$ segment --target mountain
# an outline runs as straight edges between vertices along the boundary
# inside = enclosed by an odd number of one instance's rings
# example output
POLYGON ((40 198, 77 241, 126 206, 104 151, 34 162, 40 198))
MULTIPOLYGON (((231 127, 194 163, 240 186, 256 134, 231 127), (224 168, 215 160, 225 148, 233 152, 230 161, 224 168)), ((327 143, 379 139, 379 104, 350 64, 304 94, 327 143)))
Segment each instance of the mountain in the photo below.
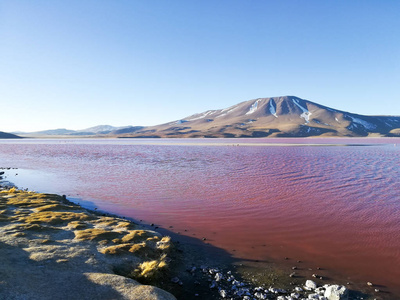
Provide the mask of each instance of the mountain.
POLYGON ((20 138, 22 137, 9 133, 1 132, 0 130, 0 139, 5 139, 16 138, 20 138))
MULTIPOLYGON (((46 130, 42 131, 30 132, 19 132, 18 134, 25 137, 63 137, 68 136, 72 137, 83 136, 96 136, 107 135, 113 132, 118 132, 118 130, 122 130, 126 128, 132 128, 131 126, 123 127, 116 127, 108 125, 100 125, 88 128, 80 130, 58 129, 46 130)), ((127 131, 123 133, 130 132, 134 132, 132 131, 127 131)), ((141 126, 137 128, 142 128, 141 126)))
POLYGON ((282 96, 284 97, 261 98, 245 101, 225 109, 211 110, 189 116, 183 119, 160 125, 142 128, 134 132, 118 135, 122 137, 243 137, 306 137, 315 136, 326 137, 330 136, 345 137, 380 136, 400 136, 400 116, 368 116, 351 113, 331 108, 293 96, 282 96))

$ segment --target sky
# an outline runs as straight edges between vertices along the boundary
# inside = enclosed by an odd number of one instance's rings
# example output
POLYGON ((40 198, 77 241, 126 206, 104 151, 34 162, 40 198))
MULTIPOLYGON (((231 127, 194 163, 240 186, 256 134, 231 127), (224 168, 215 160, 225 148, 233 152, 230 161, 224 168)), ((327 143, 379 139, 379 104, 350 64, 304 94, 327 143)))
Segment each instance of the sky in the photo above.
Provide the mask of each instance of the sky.
POLYGON ((225 108, 255 98, 292 95, 337 109, 367 115, 400 115, 400 1, 394 0, 313 1, 265 0, 154 0, 84 1, 0 0, 0 132, 33 131, 58 128, 81 129, 104 124, 116 126, 139 125, 145 126, 165 123, 208 110, 225 108))

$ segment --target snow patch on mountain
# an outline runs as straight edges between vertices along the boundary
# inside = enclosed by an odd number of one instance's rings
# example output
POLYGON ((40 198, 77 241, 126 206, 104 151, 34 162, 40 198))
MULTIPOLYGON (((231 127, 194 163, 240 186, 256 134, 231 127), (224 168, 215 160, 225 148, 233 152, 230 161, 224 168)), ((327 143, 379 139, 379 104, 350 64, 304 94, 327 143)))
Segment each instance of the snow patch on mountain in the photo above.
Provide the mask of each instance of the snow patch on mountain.
POLYGON ((209 116, 211 114, 215 113, 215 111, 210 110, 208 111, 207 111, 199 115, 192 118, 188 119, 188 121, 192 121, 201 119, 207 117, 205 116, 209 116))
POLYGON ((269 103, 270 107, 269 105, 269 110, 271 114, 275 116, 277 119, 278 117, 276 113, 276 108, 273 102, 273 100, 270 100, 269 103))
POLYGON ((257 109, 258 107, 258 103, 262 100, 260 99, 259 99, 255 101, 252 105, 249 110, 246 114, 247 115, 254 113, 257 109))
POLYGON ((239 108, 238 104, 237 106, 236 104, 235 106, 231 107, 221 110, 221 113, 223 114, 218 115, 216 118, 222 117, 230 113, 239 108))
POLYGON ((292 98, 294 104, 300 108, 303 112, 300 116, 300 117, 305 119, 306 123, 309 123, 309 120, 312 113, 308 111, 309 110, 305 108, 298 103, 298 100, 293 98, 293 100, 292 98))
POLYGON ((353 122, 361 125, 367 129, 369 130, 373 130, 376 129, 376 125, 373 124, 361 119, 355 117, 349 116, 347 116, 351 118, 353 122))

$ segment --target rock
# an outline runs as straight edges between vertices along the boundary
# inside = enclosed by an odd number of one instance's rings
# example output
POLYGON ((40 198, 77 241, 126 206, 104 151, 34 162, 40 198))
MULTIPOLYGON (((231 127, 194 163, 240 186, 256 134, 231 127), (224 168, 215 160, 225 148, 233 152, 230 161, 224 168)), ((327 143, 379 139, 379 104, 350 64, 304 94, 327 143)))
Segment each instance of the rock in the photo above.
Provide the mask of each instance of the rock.
POLYGON ((315 282, 311 280, 307 280, 305 284, 305 287, 309 289, 315 289, 317 286, 315 282))
POLYGON ((180 281, 181 280, 177 277, 175 277, 171 279, 171 282, 174 283, 179 283, 180 281))
POLYGON ((264 294, 260 292, 257 292, 253 295, 258 299, 267 299, 267 296, 264 294))
POLYGON ((222 280, 223 279, 223 275, 221 273, 217 273, 215 276, 215 280, 218 282, 222 280))
POLYGON ((177 299, 167 292, 158 288, 150 286, 142 285, 135 281, 131 279, 116 275, 111 274, 91 273, 86 273, 85 275, 88 281, 94 283, 98 285, 98 290, 97 294, 91 295, 85 295, 85 299, 97 299, 104 298, 123 299, 131 299, 168 300, 172 300, 177 299), (112 287, 114 291, 109 291, 109 293, 104 293, 112 287), (103 295, 100 294, 104 292, 103 295))
POLYGON ((332 285, 327 287, 325 292, 324 295, 328 300, 343 300, 343 299, 347 300, 348 298, 348 291, 346 287, 338 285, 332 285))

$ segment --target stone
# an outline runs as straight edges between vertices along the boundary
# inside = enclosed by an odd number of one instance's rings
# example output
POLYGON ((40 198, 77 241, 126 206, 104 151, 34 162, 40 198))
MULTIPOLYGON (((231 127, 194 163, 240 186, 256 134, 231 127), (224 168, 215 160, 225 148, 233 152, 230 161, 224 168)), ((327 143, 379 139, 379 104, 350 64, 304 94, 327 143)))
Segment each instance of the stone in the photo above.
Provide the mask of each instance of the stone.
POLYGON ((313 281, 311 280, 307 280, 305 284, 305 287, 310 289, 314 289, 317 288, 317 284, 313 281))
POLYGON ((215 276, 215 280, 218 282, 222 280, 223 279, 223 275, 221 273, 217 273, 215 276))
POLYGON ((179 283, 180 281, 181 280, 177 277, 173 277, 171 280, 172 283, 179 283))
POLYGON ((348 290, 346 287, 338 285, 332 285, 327 287, 325 292, 324 295, 328 300, 347 300, 348 298, 348 290))

